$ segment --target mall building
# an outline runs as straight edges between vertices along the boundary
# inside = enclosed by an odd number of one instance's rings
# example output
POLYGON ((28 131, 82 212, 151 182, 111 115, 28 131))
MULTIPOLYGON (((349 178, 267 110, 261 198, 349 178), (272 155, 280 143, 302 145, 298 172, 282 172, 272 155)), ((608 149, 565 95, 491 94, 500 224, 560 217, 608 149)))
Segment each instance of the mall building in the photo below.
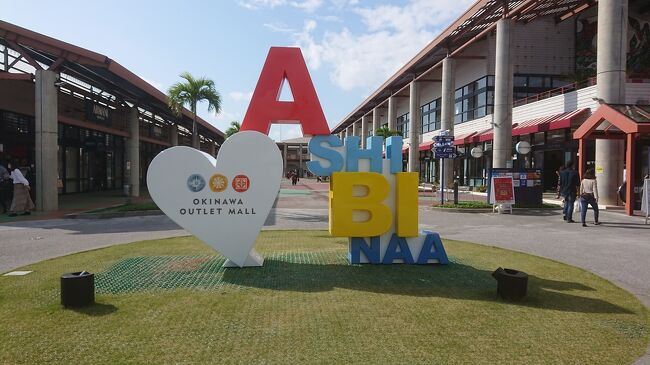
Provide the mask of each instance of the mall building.
MULTIPOLYGON (((384 127, 401 132, 405 139, 404 171, 419 171, 422 183, 439 181, 440 165, 431 152, 434 137, 444 129, 454 136, 460 158, 445 161, 445 182, 451 182, 456 175, 461 184, 472 187, 485 186, 489 168, 543 168, 543 185, 548 190, 555 189, 557 168, 569 161, 575 161, 580 169, 596 168, 601 204, 621 205, 617 190, 624 181, 634 181, 626 189, 627 202, 641 199, 638 195, 648 170, 650 149, 650 2, 643 0, 480 0, 475 3, 334 127, 331 131, 342 136, 371 136, 376 128, 384 127), (527 154, 516 153, 514 146, 521 141, 529 142, 533 149, 527 154)), ((628 204, 627 210, 630 215, 635 204, 628 204)))
MULTIPOLYGON (((63 194, 118 189, 128 186, 130 195, 139 196, 140 186, 146 186, 147 167, 156 154, 167 147, 179 145, 192 146, 215 156, 225 137, 223 133, 201 118, 196 118, 186 109, 179 117, 170 110, 166 95, 115 61, 105 56, 17 26, 0 20, 0 162, 15 160, 26 173, 31 184, 37 209, 48 211, 58 209, 58 195, 63 194)), ((175 167, 169 166, 171 174, 175 167)))

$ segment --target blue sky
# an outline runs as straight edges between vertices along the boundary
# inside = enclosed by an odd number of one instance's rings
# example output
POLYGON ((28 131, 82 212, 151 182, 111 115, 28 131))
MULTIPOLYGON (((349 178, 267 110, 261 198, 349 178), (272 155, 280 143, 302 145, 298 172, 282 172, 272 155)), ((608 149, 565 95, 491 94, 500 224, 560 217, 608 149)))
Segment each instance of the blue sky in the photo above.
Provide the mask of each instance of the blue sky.
MULTIPOLYGON (((177 75, 184 71, 213 79, 222 97, 222 112, 217 115, 208 113, 205 107, 200 108, 199 114, 222 130, 226 129, 230 121, 243 118, 269 47, 274 46, 301 46, 328 122, 332 126, 338 122, 472 4, 472 0, 373 0, 232 0, 210 1, 109 1, 67 0, 63 2, 27 0, 0 0, 0 19, 103 54, 115 60, 163 91, 179 79, 177 75)), ((272 127, 271 137, 277 140, 301 136, 299 126, 272 127)))

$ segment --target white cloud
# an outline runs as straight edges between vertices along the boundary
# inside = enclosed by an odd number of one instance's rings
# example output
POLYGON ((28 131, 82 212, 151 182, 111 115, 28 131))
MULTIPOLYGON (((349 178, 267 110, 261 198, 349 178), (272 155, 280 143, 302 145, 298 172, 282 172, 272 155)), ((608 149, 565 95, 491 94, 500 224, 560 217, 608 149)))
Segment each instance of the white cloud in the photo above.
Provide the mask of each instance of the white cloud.
POLYGON ((307 12, 313 12, 321 6, 324 0, 303 0, 299 1, 293 0, 242 0, 238 3, 244 7, 251 10, 256 10, 264 7, 268 7, 273 8, 283 6, 287 6, 303 10, 307 12))
POLYGON ((253 92, 252 91, 248 92, 235 91, 228 93, 229 98, 236 102, 243 101, 250 101, 252 97, 253 92))
POLYGON ((324 64, 331 68, 329 72, 330 79, 338 86, 346 91, 355 88, 368 88, 377 86, 395 72, 427 44, 468 6, 473 0, 410 0, 406 6, 382 5, 371 7, 357 7, 353 11, 360 16, 366 30, 356 35, 345 26, 338 31, 326 31, 318 41, 315 36, 316 22, 308 19, 302 31, 295 35, 297 45, 302 48, 310 67, 317 69, 324 64))
POLYGON ((264 23, 263 26, 268 28, 276 32, 285 32, 283 33, 295 32, 295 29, 289 27, 283 23, 277 22, 273 22, 275 23, 264 23))

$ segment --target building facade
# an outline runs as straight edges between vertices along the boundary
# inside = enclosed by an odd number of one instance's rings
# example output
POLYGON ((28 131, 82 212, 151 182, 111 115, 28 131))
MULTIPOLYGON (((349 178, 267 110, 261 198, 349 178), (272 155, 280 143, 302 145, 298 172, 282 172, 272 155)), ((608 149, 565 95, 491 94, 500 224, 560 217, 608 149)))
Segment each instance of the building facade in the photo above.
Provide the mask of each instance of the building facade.
POLYGON ((224 133, 198 117, 198 138, 192 138, 194 116, 185 109, 179 117, 169 109, 166 95, 108 57, 5 22, 0 21, 0 161, 16 161, 23 170, 27 171, 37 208, 41 210, 57 210, 59 194, 119 189, 127 185, 132 196, 138 196, 140 186, 146 186, 147 167, 156 154, 168 147, 178 145, 193 146, 213 155, 224 140, 224 133))
MULTIPOLYGON (((557 183, 556 170, 568 161, 578 161, 578 142, 572 134, 601 104, 650 105, 650 6, 643 0, 601 0, 597 2, 579 0, 547 1, 503 1, 479 0, 331 130, 343 137, 350 135, 372 135, 372 130, 384 126, 401 132, 405 140, 404 171, 419 171, 422 182, 439 182, 440 161, 435 159, 431 151, 433 137, 445 129, 455 136, 455 144, 461 157, 454 160, 445 160, 445 182, 457 177, 461 184, 473 187, 486 185, 489 169, 495 167, 540 168, 544 171, 543 182, 546 189, 553 189, 557 183), (520 140, 532 144, 532 152, 522 155, 514 150, 520 140), (481 157, 472 157, 471 150, 482 151, 481 157)), ((596 168, 603 204, 617 205, 620 201, 616 191, 623 179, 624 163, 623 140, 587 140, 583 168, 596 168)), ((650 137, 638 134, 634 152, 640 156, 650 156, 650 137)), ((643 176, 648 173, 648 158, 635 159, 638 166, 633 186, 641 185, 643 176)))

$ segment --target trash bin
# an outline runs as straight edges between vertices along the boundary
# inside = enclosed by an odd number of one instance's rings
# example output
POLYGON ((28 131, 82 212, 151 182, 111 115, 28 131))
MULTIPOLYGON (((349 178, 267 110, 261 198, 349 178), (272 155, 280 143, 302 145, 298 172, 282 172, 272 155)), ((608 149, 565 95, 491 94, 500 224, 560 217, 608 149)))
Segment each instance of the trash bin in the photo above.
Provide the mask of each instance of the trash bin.
POLYGON ((527 273, 512 269, 506 269, 499 267, 492 275, 497 281, 497 294, 502 298, 508 300, 519 300, 526 296, 527 290, 528 275, 527 273))
POLYGON ((94 304, 95 300, 94 283, 94 274, 84 271, 80 272, 76 272, 63 274, 60 279, 61 293, 61 304, 65 307, 82 307, 94 304))
POLYGON ((129 184, 124 184, 123 187, 123 192, 124 196, 128 196, 127 197, 131 196, 131 185, 129 184))

